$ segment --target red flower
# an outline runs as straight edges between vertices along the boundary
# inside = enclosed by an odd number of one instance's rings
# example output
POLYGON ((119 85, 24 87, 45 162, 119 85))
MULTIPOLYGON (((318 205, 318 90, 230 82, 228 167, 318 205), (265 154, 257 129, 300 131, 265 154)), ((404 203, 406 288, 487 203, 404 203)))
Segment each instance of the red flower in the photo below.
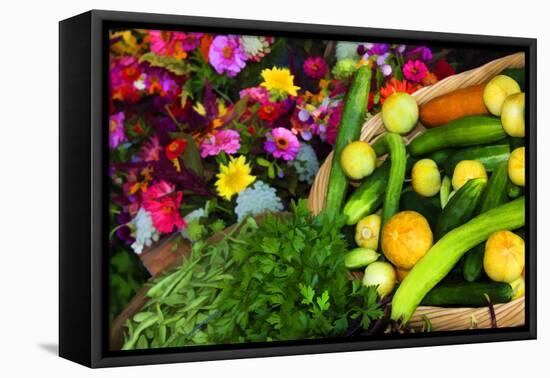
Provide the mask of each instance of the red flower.
POLYGON ((144 209, 149 212, 152 218, 153 224, 158 231, 162 233, 168 233, 174 231, 174 229, 179 230, 187 226, 186 222, 181 216, 179 210, 182 200, 182 192, 174 192, 174 185, 161 181, 149 187, 147 191, 143 195, 144 200, 143 205, 144 209))
POLYGON ((266 121, 273 121, 277 119, 281 114, 281 106, 277 103, 266 103, 261 106, 258 114, 260 118, 266 121))
POLYGON ((385 86, 380 89, 380 104, 383 104, 386 98, 394 93, 399 92, 405 92, 411 94, 421 88, 421 86, 417 84, 406 81, 407 80, 400 81, 394 78, 392 78, 387 82, 385 86))
POLYGON ((181 139, 175 139, 170 143, 166 146, 165 151, 166 157, 170 160, 176 159, 181 153, 183 153, 187 146, 187 142, 185 140, 181 139))
POLYGON ((433 72, 439 80, 441 80, 447 77, 455 74, 456 72, 453 66, 449 64, 446 60, 442 59, 438 59, 440 60, 436 61, 434 67, 433 72))

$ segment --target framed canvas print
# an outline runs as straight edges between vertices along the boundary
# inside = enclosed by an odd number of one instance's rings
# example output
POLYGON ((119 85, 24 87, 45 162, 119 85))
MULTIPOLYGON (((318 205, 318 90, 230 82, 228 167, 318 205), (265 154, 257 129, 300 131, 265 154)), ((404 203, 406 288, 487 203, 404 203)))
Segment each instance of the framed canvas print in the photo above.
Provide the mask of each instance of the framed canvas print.
POLYGON ((60 22, 60 356, 93 367, 97 367, 528 339, 536 338, 536 40, 531 39, 101 11, 92 11, 60 22))

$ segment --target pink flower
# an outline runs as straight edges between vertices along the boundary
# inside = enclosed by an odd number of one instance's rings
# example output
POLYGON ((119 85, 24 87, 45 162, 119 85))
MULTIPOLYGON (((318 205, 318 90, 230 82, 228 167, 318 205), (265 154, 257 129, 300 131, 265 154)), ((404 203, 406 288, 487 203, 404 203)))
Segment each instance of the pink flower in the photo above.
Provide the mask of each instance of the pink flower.
POLYGON ((273 129, 271 132, 266 134, 267 140, 264 144, 265 151, 270 153, 277 158, 282 158, 287 161, 294 160, 299 151, 300 144, 296 136, 289 130, 285 128, 279 127, 273 129))
POLYGON ((250 100, 255 101, 261 103, 266 103, 270 101, 270 97, 269 92, 266 88, 259 86, 256 87, 251 87, 241 90, 239 94, 241 99, 242 98, 248 95, 250 100))
POLYGON ((187 42, 186 39, 186 34, 182 32, 178 32, 155 30, 150 30, 149 33, 151 43, 150 47, 151 51, 158 55, 165 55, 183 59, 187 58, 187 55, 185 47, 187 42))
POLYGON ((124 129, 124 124, 125 116, 124 112, 120 112, 110 116, 109 121, 109 145, 111 149, 116 149, 119 145, 127 140, 124 129))
POLYGON ((417 82, 417 83, 421 82, 428 73, 428 69, 426 65, 422 61, 418 60, 409 60, 403 67, 403 73, 405 78, 413 82, 417 82))
POLYGON ((229 77, 234 77, 246 66, 246 54, 244 50, 240 45, 238 37, 232 36, 222 36, 220 35, 215 37, 209 49, 209 62, 220 75, 226 72, 229 77))
POLYGON ((327 74, 328 70, 327 64, 323 58, 319 56, 311 57, 307 58, 303 65, 303 69, 306 75, 314 79, 321 79, 327 74))
POLYGON ((149 188, 143 195, 144 200, 143 205, 144 209, 150 213, 154 225, 157 230, 162 233, 169 233, 187 226, 179 211, 182 200, 182 192, 174 192, 174 186, 165 181, 161 181, 149 187, 149 188))
POLYGON ((204 139, 200 147, 201 151, 201 157, 204 158, 208 156, 217 156, 222 150, 228 154, 235 154, 239 150, 240 146, 240 137, 238 132, 234 130, 220 130, 213 135, 209 138, 204 139))
POLYGON ((144 143, 140 150, 139 154, 142 160, 147 162, 158 161, 160 158, 160 154, 162 150, 158 136, 154 135, 148 141, 144 143))

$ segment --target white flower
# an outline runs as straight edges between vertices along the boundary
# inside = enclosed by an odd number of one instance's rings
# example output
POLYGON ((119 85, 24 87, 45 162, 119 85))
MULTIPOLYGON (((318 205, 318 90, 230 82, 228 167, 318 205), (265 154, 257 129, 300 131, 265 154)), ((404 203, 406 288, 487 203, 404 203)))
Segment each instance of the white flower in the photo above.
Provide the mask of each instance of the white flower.
POLYGON ((357 47, 361 44, 356 42, 349 42, 341 41, 337 42, 336 49, 336 56, 338 61, 348 59, 358 60, 359 56, 357 52, 357 47))
POLYGON ((305 143, 301 143, 300 149, 297 155, 295 160, 288 163, 296 169, 299 181, 304 182, 310 184, 312 183, 319 169, 319 163, 318 159, 314 150, 310 145, 305 143))
POLYGON ((254 185, 240 192, 237 197, 236 202, 235 212, 240 222, 246 215, 256 215, 268 211, 278 212, 283 210, 284 208, 280 198, 276 195, 276 190, 265 183, 259 180, 254 183, 254 185))
POLYGON ((158 241, 159 237, 159 234, 153 224, 151 215, 144 209, 140 208, 136 216, 132 221, 130 225, 133 230, 132 234, 135 238, 135 242, 131 246, 136 254, 141 254, 144 248, 152 245, 153 241, 158 241))

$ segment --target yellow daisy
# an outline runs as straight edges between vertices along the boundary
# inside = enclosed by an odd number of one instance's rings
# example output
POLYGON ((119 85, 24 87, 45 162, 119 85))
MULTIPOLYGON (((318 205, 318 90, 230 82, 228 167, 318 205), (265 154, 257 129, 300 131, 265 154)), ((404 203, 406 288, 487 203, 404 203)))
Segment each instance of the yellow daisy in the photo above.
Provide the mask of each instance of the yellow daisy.
POLYGON ((239 156, 237 159, 231 157, 228 165, 224 165, 220 164, 220 172, 216 176, 218 179, 215 184, 219 196, 229 201, 233 195, 238 193, 246 188, 255 181, 256 177, 251 174, 251 168, 244 156, 239 156))
POLYGON ((297 96, 297 91, 301 88, 293 84, 294 77, 287 68, 280 68, 274 67, 271 69, 264 69, 261 74, 261 75, 264 80, 265 81, 260 84, 268 90, 277 94, 282 93, 289 94, 287 95, 297 96))

